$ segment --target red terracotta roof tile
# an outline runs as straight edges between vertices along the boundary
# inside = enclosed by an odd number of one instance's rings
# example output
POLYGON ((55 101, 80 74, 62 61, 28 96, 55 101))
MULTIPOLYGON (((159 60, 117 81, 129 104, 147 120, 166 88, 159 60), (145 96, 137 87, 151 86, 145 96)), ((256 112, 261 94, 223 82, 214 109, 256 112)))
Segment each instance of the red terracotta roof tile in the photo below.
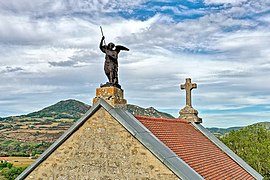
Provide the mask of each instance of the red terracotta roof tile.
POLYGON ((225 179, 254 179, 251 175, 220 149, 212 142, 199 131, 190 123, 186 121, 182 120, 174 119, 152 118, 148 117, 136 116, 136 118, 158 138, 165 144, 192 168, 202 176, 206 179, 216 179, 220 180, 225 179))

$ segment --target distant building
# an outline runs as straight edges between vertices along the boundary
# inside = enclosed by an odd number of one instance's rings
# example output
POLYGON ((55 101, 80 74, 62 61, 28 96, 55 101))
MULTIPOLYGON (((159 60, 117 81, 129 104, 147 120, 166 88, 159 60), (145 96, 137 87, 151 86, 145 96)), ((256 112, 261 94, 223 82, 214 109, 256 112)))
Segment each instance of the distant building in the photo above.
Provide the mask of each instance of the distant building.
POLYGON ((4 157, 0 157, 0 163, 2 163, 9 162, 8 158, 4 157))
POLYGON ((17 179, 83 179, 151 179, 165 180, 186 179, 194 180, 199 179, 263 179, 263 177, 233 152, 200 124, 202 120, 197 116, 198 112, 191 106, 191 101, 190 90, 196 86, 188 83, 192 82, 188 78, 186 84, 180 87, 187 90, 187 105, 181 110, 180 119, 168 119, 134 116, 125 110, 126 101, 123 96, 123 91, 115 87, 105 87, 97 89, 96 98, 94 98, 94 104, 90 110, 67 131, 50 147, 30 166, 20 175, 17 179))

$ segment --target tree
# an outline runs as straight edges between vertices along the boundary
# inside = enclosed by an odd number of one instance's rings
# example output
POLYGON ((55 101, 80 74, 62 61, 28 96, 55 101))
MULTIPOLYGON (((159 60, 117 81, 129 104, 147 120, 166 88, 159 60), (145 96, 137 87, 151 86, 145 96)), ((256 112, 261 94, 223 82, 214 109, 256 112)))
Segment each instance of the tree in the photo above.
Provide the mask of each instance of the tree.
POLYGON ((13 164, 5 161, 3 162, 1 162, 0 165, 0 170, 7 167, 8 168, 10 169, 13 165, 13 164))
POLYGON ((223 142, 239 156, 262 175, 263 175, 265 179, 270 179, 270 131, 265 128, 265 126, 259 124, 255 124, 241 129, 236 131, 231 131, 230 133, 226 134, 220 138, 223 142))
POLYGON ((5 178, 9 180, 13 180, 17 178, 16 177, 20 175, 26 168, 27 167, 22 168, 24 167, 17 167, 13 166, 13 167, 9 169, 10 168, 4 168, 2 171, 1 175, 5 177, 5 178))

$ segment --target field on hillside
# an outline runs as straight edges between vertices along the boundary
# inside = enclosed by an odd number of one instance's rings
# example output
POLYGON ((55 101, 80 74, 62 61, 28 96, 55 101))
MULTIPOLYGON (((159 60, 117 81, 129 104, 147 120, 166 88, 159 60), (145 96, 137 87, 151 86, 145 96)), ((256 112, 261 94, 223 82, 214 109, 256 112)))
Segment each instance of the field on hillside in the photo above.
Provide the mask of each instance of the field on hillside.
POLYGON ((18 157, 14 156, 16 157, 0 157, 0 160, 3 158, 7 159, 10 164, 11 162, 14 166, 19 167, 25 167, 31 165, 34 161, 36 159, 32 159, 28 157, 18 157))
POLYGON ((32 118, 30 117, 24 118, 26 117, 14 117, 4 121, 0 121, 0 139, 7 140, 29 141, 32 142, 53 142, 65 131, 72 125, 75 120, 73 119, 69 119, 65 118, 61 119, 52 119, 49 117, 36 118, 36 117, 32 118))
POLYGON ((14 179, 25 169, 31 164, 33 163, 34 159, 32 159, 28 157, 0 157, 0 162, 1 166, 0 171, 0 180, 5 180, 14 179))

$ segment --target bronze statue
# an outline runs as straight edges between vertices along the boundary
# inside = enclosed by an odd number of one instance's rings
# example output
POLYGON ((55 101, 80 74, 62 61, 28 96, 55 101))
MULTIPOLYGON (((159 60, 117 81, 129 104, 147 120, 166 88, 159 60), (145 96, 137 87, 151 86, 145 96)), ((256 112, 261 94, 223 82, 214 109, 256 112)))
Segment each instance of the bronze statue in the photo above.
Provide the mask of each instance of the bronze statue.
POLYGON ((108 43, 110 44, 106 45, 105 40, 105 38, 102 31, 102 38, 99 46, 101 51, 106 54, 105 57, 104 69, 105 73, 108 78, 109 82, 108 82, 105 84, 100 86, 103 87, 114 86, 120 88, 121 90, 121 86, 119 85, 118 78, 118 55, 121 50, 124 50, 129 51, 129 49, 125 47, 120 45, 116 45, 116 46, 112 43, 108 43), (104 46, 103 44, 104 42, 104 46))

